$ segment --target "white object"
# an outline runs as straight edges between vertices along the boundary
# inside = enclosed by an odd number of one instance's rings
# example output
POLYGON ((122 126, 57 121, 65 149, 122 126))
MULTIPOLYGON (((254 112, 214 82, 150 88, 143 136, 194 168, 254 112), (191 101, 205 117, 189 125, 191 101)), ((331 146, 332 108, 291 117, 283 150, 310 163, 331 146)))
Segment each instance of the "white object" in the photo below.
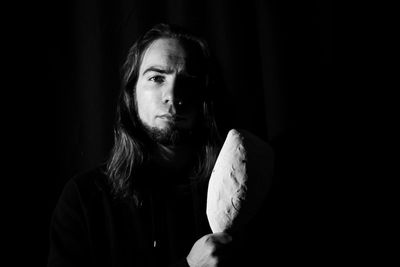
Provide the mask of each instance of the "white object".
POLYGON ((271 185, 273 164, 273 152, 271 147, 261 139, 250 133, 244 130, 231 129, 228 134, 219 154, 209 181, 207 199, 207 206, 206 213, 211 228, 214 233, 229 230, 235 230, 243 226, 253 218, 263 203, 271 185))

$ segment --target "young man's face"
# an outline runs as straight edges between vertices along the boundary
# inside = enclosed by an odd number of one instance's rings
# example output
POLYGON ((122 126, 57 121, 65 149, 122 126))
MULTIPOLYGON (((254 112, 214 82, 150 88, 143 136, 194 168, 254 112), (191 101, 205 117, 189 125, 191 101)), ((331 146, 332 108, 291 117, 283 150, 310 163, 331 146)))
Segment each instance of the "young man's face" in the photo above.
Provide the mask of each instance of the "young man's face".
POLYGON ((178 40, 174 39, 158 39, 151 44, 145 52, 142 61, 136 86, 135 96, 138 115, 144 126, 150 131, 154 131, 159 135, 168 134, 172 131, 190 131, 194 127, 199 110, 199 100, 201 92, 198 91, 203 90, 194 59, 178 40))

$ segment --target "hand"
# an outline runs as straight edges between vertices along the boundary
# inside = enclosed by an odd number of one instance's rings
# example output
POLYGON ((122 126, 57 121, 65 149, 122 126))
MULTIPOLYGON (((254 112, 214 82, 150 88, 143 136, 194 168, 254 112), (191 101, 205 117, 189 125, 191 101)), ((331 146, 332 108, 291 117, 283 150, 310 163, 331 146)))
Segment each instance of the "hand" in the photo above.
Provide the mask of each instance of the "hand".
POLYGON ((229 234, 222 232, 219 233, 209 234, 202 237, 196 241, 186 259, 190 267, 213 267, 220 266, 221 262, 226 254, 226 252, 232 240, 232 238, 229 234))

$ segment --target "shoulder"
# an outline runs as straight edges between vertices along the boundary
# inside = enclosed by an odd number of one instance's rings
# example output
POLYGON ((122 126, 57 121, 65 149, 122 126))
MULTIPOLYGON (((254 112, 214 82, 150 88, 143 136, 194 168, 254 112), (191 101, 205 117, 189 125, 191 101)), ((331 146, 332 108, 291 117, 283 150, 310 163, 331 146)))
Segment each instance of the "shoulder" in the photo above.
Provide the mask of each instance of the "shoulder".
POLYGON ((73 186, 82 193, 87 192, 87 193, 92 192, 103 192, 109 190, 108 178, 107 177, 105 165, 101 165, 94 168, 86 170, 82 172, 77 174, 68 181, 66 186, 73 186))
POLYGON ((84 171, 74 176, 67 181, 63 189, 62 193, 60 197, 59 202, 68 204, 74 206, 79 206, 87 204, 93 201, 93 200, 101 198, 102 196, 106 196, 111 195, 111 191, 105 171, 105 165, 100 165, 100 166, 84 171))
POLYGON ((107 187, 107 179, 102 167, 98 167, 93 169, 83 172, 73 177, 67 181, 59 198, 53 213, 50 226, 50 239, 49 266, 60 266, 61 263, 70 262, 75 266, 80 266, 89 265, 90 238, 87 234, 90 229, 93 229, 91 222, 96 220, 98 216, 92 212, 102 206, 102 199, 107 187))

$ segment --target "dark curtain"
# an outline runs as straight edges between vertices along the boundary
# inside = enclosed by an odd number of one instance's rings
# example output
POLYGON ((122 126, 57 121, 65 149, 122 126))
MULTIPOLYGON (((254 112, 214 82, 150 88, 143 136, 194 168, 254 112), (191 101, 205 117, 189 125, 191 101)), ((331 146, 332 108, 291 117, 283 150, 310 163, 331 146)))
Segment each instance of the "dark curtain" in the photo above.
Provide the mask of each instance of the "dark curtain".
POLYGON ((329 142, 325 136, 329 120, 325 113, 332 90, 332 24, 331 1, 279 1, 275 0, 219 1, 183 1, 120 0, 110 1, 86 0, 41 2, 27 18, 22 28, 24 53, 34 55, 28 63, 30 76, 38 83, 34 86, 23 86, 24 103, 27 110, 22 117, 24 129, 29 132, 28 148, 25 156, 29 163, 19 171, 34 186, 29 189, 31 196, 44 198, 43 202, 24 203, 26 218, 31 218, 28 230, 33 236, 27 246, 33 253, 31 259, 45 265, 47 253, 47 233, 51 214, 64 184, 74 174, 97 165, 106 159, 113 142, 112 127, 116 97, 119 86, 120 68, 129 47, 139 35, 156 23, 167 22, 185 26, 203 35, 208 41, 220 72, 221 86, 216 107, 224 131, 234 127, 247 129, 274 145, 277 156, 277 173, 284 177, 288 177, 287 186, 293 188, 301 184, 297 178, 301 178, 302 188, 309 186, 315 191, 323 193, 327 171, 321 167, 324 160, 324 148, 329 142), (30 18, 35 21, 34 27, 29 27, 32 22, 30 18), (44 210, 39 217, 38 210, 44 210))

